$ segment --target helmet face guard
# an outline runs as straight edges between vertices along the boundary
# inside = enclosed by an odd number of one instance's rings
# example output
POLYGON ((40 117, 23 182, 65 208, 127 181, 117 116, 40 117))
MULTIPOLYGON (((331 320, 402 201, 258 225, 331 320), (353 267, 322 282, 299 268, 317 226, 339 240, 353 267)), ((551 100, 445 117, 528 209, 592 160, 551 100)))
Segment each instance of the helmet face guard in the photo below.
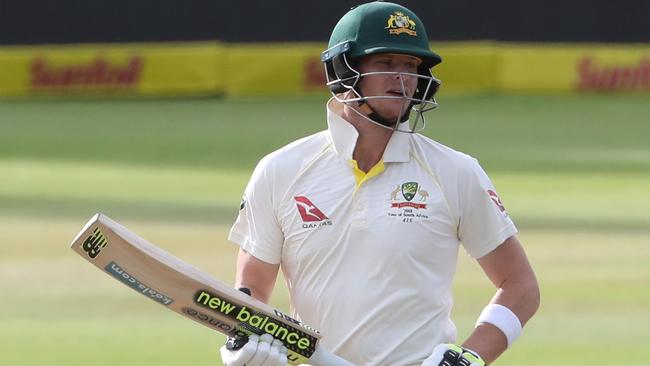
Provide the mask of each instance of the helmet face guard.
POLYGON ((434 97, 441 84, 431 73, 430 69, 442 61, 440 56, 430 50, 428 37, 424 26, 418 17, 410 10, 400 5, 382 1, 375 1, 358 6, 352 9, 342 17, 334 28, 329 41, 328 49, 322 53, 321 60, 324 64, 328 87, 336 100, 349 106, 357 113, 376 124, 402 132, 417 132, 424 128, 424 113, 436 108, 437 104, 434 97), (357 68, 359 60, 365 56, 374 54, 396 54, 414 56, 422 61, 417 70, 417 74, 394 72, 374 72, 360 73, 357 68), (397 76, 402 84, 402 95, 362 95, 359 85, 363 78, 397 76), (397 121, 391 121, 379 115, 369 106, 373 113, 366 115, 359 110, 360 106, 372 99, 394 100, 399 99, 403 101, 403 109, 397 121), (417 78, 416 90, 412 96, 408 95, 404 83, 404 77, 417 78), (406 121, 413 112, 416 118, 410 121, 412 125, 404 131, 400 122, 406 121), (419 120, 423 120, 422 127, 418 128, 419 120))
POLYGON ((371 72, 361 73, 355 69, 354 63, 348 57, 346 52, 350 47, 349 43, 344 43, 324 51, 321 59, 324 63, 327 80, 327 85, 335 99, 344 104, 351 106, 353 111, 373 123, 400 132, 415 133, 423 130, 426 126, 426 119, 423 113, 430 111, 438 107, 434 96, 442 83, 432 75, 428 67, 419 65, 417 74, 400 72, 371 72), (360 81, 367 77, 398 77, 401 84, 401 96, 395 95, 362 95, 359 86, 360 81), (368 116, 357 109, 369 100, 403 100, 403 106, 397 121, 389 121, 375 113, 368 116), (412 96, 407 95, 404 78, 417 78, 417 86, 415 92, 412 96), (410 120, 410 125, 406 128, 400 123, 410 120), (414 115, 414 119, 410 119, 410 115, 414 115))

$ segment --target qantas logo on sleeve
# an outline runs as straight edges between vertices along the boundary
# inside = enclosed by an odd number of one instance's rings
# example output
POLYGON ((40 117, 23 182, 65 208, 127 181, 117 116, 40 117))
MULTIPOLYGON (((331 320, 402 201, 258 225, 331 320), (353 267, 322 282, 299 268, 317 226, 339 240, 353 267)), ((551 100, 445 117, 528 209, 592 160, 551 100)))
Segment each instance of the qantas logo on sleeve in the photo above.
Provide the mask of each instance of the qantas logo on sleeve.
POLYGON ((313 228, 326 225, 331 225, 332 223, 326 215, 314 204, 305 196, 295 196, 294 199, 296 203, 296 206, 301 217, 303 222, 303 228, 313 228))

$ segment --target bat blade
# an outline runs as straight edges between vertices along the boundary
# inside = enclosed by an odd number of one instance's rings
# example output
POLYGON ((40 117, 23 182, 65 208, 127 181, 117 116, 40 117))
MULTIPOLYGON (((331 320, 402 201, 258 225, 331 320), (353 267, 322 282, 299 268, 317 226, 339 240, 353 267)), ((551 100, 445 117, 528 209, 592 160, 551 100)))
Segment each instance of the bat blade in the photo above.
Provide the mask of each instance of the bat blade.
POLYGON ((77 253, 110 276, 155 302, 200 324, 230 336, 268 333, 281 340, 287 348, 289 363, 295 365, 305 363, 316 365, 352 366, 352 364, 322 349, 318 344, 320 335, 317 331, 276 309, 238 291, 152 244, 106 216, 98 213, 92 217, 72 242, 71 247, 77 253))

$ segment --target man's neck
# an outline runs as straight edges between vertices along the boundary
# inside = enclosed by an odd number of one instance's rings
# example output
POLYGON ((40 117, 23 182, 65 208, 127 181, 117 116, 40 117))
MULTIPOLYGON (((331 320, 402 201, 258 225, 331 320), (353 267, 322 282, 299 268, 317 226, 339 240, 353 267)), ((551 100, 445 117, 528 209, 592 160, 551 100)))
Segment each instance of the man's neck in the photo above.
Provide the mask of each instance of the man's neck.
POLYGON ((382 158, 387 145, 393 133, 392 130, 373 124, 352 110, 350 106, 345 106, 343 110, 343 118, 355 127, 359 135, 353 153, 353 159, 356 160, 359 169, 367 173, 370 169, 378 163, 382 158))

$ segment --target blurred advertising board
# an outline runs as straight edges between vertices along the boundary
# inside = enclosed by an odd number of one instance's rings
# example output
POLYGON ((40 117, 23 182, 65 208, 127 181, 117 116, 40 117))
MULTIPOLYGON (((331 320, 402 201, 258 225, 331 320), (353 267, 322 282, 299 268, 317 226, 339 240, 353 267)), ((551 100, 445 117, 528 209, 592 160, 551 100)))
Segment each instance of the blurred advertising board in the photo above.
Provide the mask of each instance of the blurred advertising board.
POLYGON ((0 48, 0 96, 70 96, 74 95, 123 96, 139 95, 148 96, 198 94, 217 94, 223 92, 223 67, 219 64, 223 59, 223 48, 216 42, 189 43, 68 45, 62 46, 14 46, 0 48))
MULTIPOLYGON (((118 96, 174 96, 197 95, 262 96, 294 96, 326 93, 324 69, 319 56, 326 46, 322 43, 256 43, 226 44, 215 42, 129 44, 112 44, 27 47, 16 46, 0 47, 0 96, 58 96, 81 95, 118 96)), ((432 72, 443 82, 441 93, 571 93, 594 92, 650 92, 650 45, 612 44, 527 44, 482 41, 478 42, 438 42, 431 45, 444 59, 432 72)))

